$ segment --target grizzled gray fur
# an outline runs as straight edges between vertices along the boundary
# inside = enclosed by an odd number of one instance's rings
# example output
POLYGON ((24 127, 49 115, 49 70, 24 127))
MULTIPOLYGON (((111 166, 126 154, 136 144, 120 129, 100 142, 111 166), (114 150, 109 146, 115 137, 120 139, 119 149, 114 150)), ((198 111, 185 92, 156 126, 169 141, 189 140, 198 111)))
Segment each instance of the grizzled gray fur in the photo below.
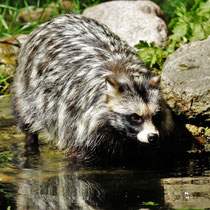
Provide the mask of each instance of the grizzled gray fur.
POLYGON ((13 110, 19 126, 26 134, 26 144, 32 145, 37 143, 39 133, 43 131, 49 139, 55 140, 59 148, 64 149, 72 160, 77 160, 87 162, 93 162, 120 161, 141 152, 143 145, 155 144, 168 135, 172 129, 172 121, 170 112, 162 98, 159 88, 159 77, 154 77, 143 62, 139 59, 134 50, 106 27, 93 20, 77 15, 68 15, 59 16, 41 25, 31 33, 21 48, 18 65, 13 87, 13 110))

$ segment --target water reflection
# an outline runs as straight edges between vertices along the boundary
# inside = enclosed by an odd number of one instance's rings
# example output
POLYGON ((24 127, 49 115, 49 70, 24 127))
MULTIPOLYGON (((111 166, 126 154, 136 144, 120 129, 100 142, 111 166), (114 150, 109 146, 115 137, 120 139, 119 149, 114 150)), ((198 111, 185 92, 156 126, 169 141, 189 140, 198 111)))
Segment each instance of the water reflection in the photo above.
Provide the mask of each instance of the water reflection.
POLYGON ((142 180, 128 173, 124 174, 116 171, 109 173, 98 172, 94 173, 84 172, 71 173, 67 174, 61 171, 57 176, 48 177, 43 172, 31 170, 24 170, 22 172, 25 177, 19 184, 16 200, 17 204, 17 209, 91 209, 139 209, 143 201, 148 201, 153 200, 157 202, 161 205, 163 205, 163 189, 158 181, 151 179, 148 186, 148 180, 142 180))
MULTIPOLYGON (((43 209, 85 209, 105 209, 109 210, 122 209, 152 209, 191 208, 206 208, 210 207, 210 183, 209 170, 208 166, 204 164, 202 169, 197 170, 198 166, 196 161, 191 159, 183 161, 181 167, 172 165, 171 168, 158 168, 151 169, 152 167, 145 168, 125 169, 120 168, 108 169, 86 169, 74 170, 68 166, 55 168, 51 170, 47 167, 41 168, 40 166, 34 167, 36 164, 40 164, 40 159, 36 156, 33 161, 27 161, 27 168, 17 169, 12 173, 16 175, 8 188, 12 189, 13 195, 7 203, 8 206, 12 206, 12 209, 24 210, 43 209), (188 171, 187 177, 183 177, 181 173, 188 171), (192 175, 190 169, 195 168, 192 175), (156 206, 149 206, 151 204, 156 206)), ((203 159, 203 163, 208 163, 203 159)), ((0 210, 3 206, 1 203, 0 210)))
POLYGON ((92 209, 127 209, 132 208, 136 209, 140 208, 143 201, 148 201, 153 200, 163 206, 163 189, 157 180, 150 179, 149 184, 147 180, 141 180, 132 174, 119 172, 105 173, 98 172, 94 173, 85 172, 71 173, 67 174, 63 172, 59 172, 56 176, 51 176, 40 171, 28 170, 23 170, 21 176, 25 178, 18 182, 18 187, 16 197, 16 203, 17 209, 92 209))

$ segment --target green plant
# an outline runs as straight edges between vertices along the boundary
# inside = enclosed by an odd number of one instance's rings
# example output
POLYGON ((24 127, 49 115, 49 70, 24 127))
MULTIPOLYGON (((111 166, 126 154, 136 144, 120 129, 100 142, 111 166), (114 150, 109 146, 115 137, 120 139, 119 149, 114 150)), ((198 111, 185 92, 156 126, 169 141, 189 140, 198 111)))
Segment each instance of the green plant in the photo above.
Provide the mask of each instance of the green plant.
MULTIPOLYGON (((11 35, 23 33, 29 33, 34 29, 41 23, 44 22, 44 14, 46 9, 49 8, 53 11, 52 12, 50 18, 52 18, 60 14, 62 14, 66 13, 66 10, 61 6, 61 2, 60 0, 54 1, 54 5, 51 0, 42 1, 38 0, 36 2, 36 4, 30 5, 29 0, 18 0, 14 2, 15 1, 8 0, 4 0, 0 5, 0 37, 2 37, 9 34, 11 35), (17 21, 18 13, 19 15, 22 11, 27 10, 30 15, 31 9, 34 10, 40 7, 41 6, 43 10, 40 14, 39 18, 35 21, 30 21, 26 23, 22 23, 17 21)), ((73 0, 72 6, 69 9, 73 11, 80 14, 85 8, 99 4, 100 0, 73 0)))
POLYGON ((84 0, 86 1, 82 0, 84 1, 80 1, 83 9, 87 9, 86 8, 94 6, 100 3, 100 0, 84 0))
MULTIPOLYGON (((0 37, 2 37, 9 34, 12 35, 20 33, 25 33, 30 32, 29 28, 31 28, 31 26, 25 27, 23 27, 24 25, 16 21, 17 17, 17 15, 24 9, 18 9, 18 6, 20 2, 20 0, 17 1, 15 6, 14 7, 9 5, 9 0, 8 0, 4 3, 6 4, 0 4, 0 25, 0 37)), ((25 7, 25 9, 28 9, 28 7, 25 7)))
POLYGON ((10 153, 12 152, 7 151, 5 152, 1 152, 0 155, 0 168, 2 168, 9 164, 9 162, 12 158, 14 154, 10 153))
POLYGON ((153 42, 149 44, 145 41, 140 41, 139 44, 135 45, 136 48, 140 50, 137 51, 138 56, 151 68, 162 69, 164 62, 164 61, 167 56, 167 55, 166 51, 160 48, 156 47, 154 42, 153 42))
POLYGON ((76 14, 81 14, 86 8, 94 6, 100 3, 102 1, 100 0, 81 0, 83 1, 79 0, 72 0, 73 4, 72 8, 71 8, 74 12, 76 14))
POLYGON ((12 79, 13 75, 8 76, 4 76, 0 71, 0 95, 4 95, 9 94, 10 84, 10 80, 12 79))
POLYGON ((158 206, 159 204, 152 201, 148 201, 150 202, 142 202, 142 205, 147 206, 158 206))
POLYGON ((0 182, 0 201, 1 201, 0 203, 1 209, 9 210, 13 209, 12 206, 16 206, 14 204, 14 192, 16 191, 15 189, 15 185, 14 185, 10 183, 6 183, 0 182))
POLYGON ((163 49, 156 47, 154 43, 149 44, 144 41, 140 41, 140 43, 134 46, 138 49, 137 53, 141 59, 145 61, 150 67, 157 70, 161 70, 163 66, 165 59, 178 48, 182 45, 194 41, 201 40, 207 38, 210 33, 210 0, 195 0, 192 8, 188 11, 186 7, 183 3, 180 3, 175 12, 176 17, 171 20, 169 24, 169 28, 172 33, 169 37, 167 46, 163 49))
POLYGON ((193 6, 194 2, 195 1, 189 0, 183 0, 185 1, 181 0, 151 0, 154 2, 158 5, 159 5, 162 10, 164 11, 164 15, 166 19, 167 23, 169 23, 171 19, 175 17, 176 16, 175 13, 175 8, 177 8, 180 4, 180 3, 184 4, 184 6, 188 9, 189 9, 193 6))
POLYGON ((169 40, 170 44, 177 45, 178 47, 182 44, 184 44, 191 41, 195 41, 205 39, 210 33, 210 1, 199 0, 195 0, 195 2, 191 9, 188 12, 184 4, 180 3, 180 6, 176 9, 175 13, 177 16, 170 21, 169 28, 173 33, 169 38, 169 40))

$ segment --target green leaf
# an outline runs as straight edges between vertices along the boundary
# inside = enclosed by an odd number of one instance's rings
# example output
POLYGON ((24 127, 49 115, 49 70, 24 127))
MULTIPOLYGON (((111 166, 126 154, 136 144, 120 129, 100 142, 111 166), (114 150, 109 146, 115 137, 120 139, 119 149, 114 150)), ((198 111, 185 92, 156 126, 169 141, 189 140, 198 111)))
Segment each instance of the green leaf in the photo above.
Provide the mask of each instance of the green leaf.
POLYGON ((151 68, 155 68, 160 69, 162 68, 165 57, 163 53, 163 50, 155 46, 155 42, 153 42, 149 44, 145 41, 140 41, 138 45, 135 45, 135 47, 139 49, 137 52, 137 53, 142 60, 151 68))
POLYGON ((210 17, 209 19, 207 22, 206 21, 204 25, 203 23, 203 28, 205 32, 205 37, 209 37, 207 36, 210 35, 210 17))
POLYGON ((174 36, 175 39, 180 40, 181 40, 181 38, 185 36, 187 33, 189 25, 185 22, 181 23, 177 23, 173 30, 174 36))
POLYGON ((150 47, 148 43, 146 41, 140 40, 138 45, 137 43, 135 46, 138 50, 139 49, 147 47, 150 47))
POLYGON ((152 201, 148 201, 150 202, 142 202, 142 205, 149 206, 158 206, 159 204, 152 201))
POLYGON ((173 18, 170 22, 168 26, 170 28, 168 29, 173 29, 178 22, 179 22, 179 18, 177 17, 173 18))
POLYGON ((187 12, 186 6, 182 3, 180 3, 177 7, 176 11, 175 12, 176 15, 180 17, 182 17, 186 16, 187 12))
POLYGON ((192 37, 190 37, 190 41, 194 41, 201 40, 205 38, 205 33, 201 24, 193 24, 192 27, 192 37))
POLYGON ((0 16, 0 21, 6 30, 7 28, 8 30, 8 26, 3 16, 1 14, 0 16))
POLYGON ((206 2, 201 2, 199 8, 197 10, 197 15, 202 16, 204 16, 208 18, 209 16, 210 18, 210 1, 206 2))

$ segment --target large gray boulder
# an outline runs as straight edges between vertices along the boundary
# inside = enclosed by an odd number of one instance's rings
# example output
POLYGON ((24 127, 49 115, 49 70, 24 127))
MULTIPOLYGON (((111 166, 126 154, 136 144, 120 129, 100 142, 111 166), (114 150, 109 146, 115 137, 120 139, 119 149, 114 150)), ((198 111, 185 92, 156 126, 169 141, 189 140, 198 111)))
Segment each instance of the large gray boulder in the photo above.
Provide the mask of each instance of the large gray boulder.
POLYGON ((162 73, 162 87, 164 96, 170 107, 178 114, 183 114, 187 119, 199 124, 206 124, 210 122, 210 36, 206 40, 194 42, 185 45, 181 47, 168 57, 164 65, 162 73))
POLYGON ((163 16, 162 9, 154 3, 150 1, 112 1, 110 2, 102 3, 98 5, 88 8, 84 10, 83 15, 87 17, 92 18, 106 25, 123 40, 127 41, 130 46, 134 46, 134 45, 139 43, 139 40, 144 40, 150 43, 154 41, 158 47, 162 47, 166 46, 167 38, 167 28, 166 24, 162 18, 163 16))

